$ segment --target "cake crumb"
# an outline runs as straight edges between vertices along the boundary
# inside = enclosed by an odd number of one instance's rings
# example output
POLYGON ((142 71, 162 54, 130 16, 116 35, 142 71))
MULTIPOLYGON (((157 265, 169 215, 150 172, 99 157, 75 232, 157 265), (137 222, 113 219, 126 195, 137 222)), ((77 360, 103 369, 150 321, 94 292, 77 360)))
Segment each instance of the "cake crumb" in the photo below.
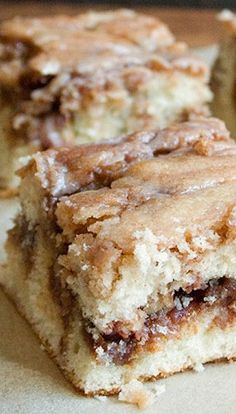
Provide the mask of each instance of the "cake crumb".
POLYGON ((107 400, 107 396, 99 395, 93 397, 96 398, 94 399, 101 401, 101 402, 105 402, 107 400))
POLYGON ((194 370, 194 371, 199 372, 205 371, 203 370, 205 369, 203 364, 201 363, 197 363, 196 365, 195 363, 194 370))
POLYGON ((119 401, 122 401, 128 403, 137 405, 139 409, 144 409, 151 405, 155 402, 157 396, 165 391, 165 385, 156 384, 149 388, 141 382, 137 380, 131 380, 130 382, 122 386, 121 390, 118 397, 119 401))

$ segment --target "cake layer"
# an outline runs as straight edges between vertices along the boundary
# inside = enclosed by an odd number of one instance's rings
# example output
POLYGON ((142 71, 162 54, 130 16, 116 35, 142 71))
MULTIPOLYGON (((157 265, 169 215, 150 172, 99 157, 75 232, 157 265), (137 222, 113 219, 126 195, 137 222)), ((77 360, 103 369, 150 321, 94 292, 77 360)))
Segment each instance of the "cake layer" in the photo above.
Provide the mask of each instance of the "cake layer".
POLYGON ((113 12, 105 12, 89 13, 73 17, 65 16, 32 19, 26 18, 16 18, 0 24, 0 88, 1 116, 9 126, 5 128, 1 139, 5 144, 5 153, 0 164, 4 163, 4 158, 13 158, 12 163, 17 161, 16 147, 27 144, 29 152, 57 146, 99 141, 121 134, 149 128, 165 127, 177 120, 188 118, 190 113, 205 113, 205 105, 211 100, 211 94, 207 85, 208 79, 208 69, 200 59, 192 55, 186 45, 176 42, 168 28, 159 19, 127 10, 120 10, 113 12), (9 144, 10 136, 14 137, 13 143, 9 144))
POLYGON ((236 271, 235 260, 236 146, 222 123, 216 119, 199 118, 158 131, 137 133, 115 139, 105 144, 55 149, 33 155, 26 166, 20 171, 21 179, 20 193, 21 209, 10 232, 6 246, 8 259, 0 278, 1 284, 30 322, 65 374, 76 387, 88 394, 118 392, 123 385, 133 379, 146 379, 166 375, 220 358, 233 358, 236 354, 235 329, 236 271))
POLYGON ((214 304, 217 309, 215 315, 214 324, 222 329, 229 323, 234 323, 236 314, 236 280, 232 279, 222 278, 217 280, 211 279, 208 284, 202 285, 202 289, 196 289, 188 293, 181 290, 174 292, 173 303, 173 307, 166 307, 157 312, 151 313, 145 320, 143 328, 134 333, 130 333, 118 324, 111 329, 109 333, 102 335, 89 321, 85 329, 89 340, 92 344, 92 348, 98 360, 104 362, 112 362, 118 365, 124 365, 135 359, 141 352, 157 350, 159 342, 164 339, 169 340, 178 338, 181 334, 181 330, 184 324, 189 324, 197 318, 199 313, 204 312, 214 304))

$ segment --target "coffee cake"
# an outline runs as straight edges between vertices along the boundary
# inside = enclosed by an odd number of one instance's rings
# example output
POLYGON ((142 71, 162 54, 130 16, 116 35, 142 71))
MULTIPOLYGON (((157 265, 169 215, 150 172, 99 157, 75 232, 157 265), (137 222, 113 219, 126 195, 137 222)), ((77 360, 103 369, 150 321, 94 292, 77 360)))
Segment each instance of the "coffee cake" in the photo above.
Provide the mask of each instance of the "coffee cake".
POLYGON ((212 97, 207 85, 208 77, 208 69, 200 59, 192 55, 185 44, 176 42, 171 32, 159 19, 127 10, 118 10, 114 12, 88 13, 73 17, 59 16, 44 18, 18 18, 0 23, 0 89, 1 93, 0 130, 1 139, 0 158, 2 186, 9 184, 19 157, 39 150, 66 145, 96 142, 100 140, 142 129, 164 127, 179 119, 187 119, 189 113, 196 112, 201 113, 205 112, 205 105, 212 97))
POLYGON ((216 119, 200 118, 157 131, 135 133, 101 144, 71 148, 51 149, 34 155, 25 167, 20 170, 21 181, 20 190, 21 208, 15 220, 15 226, 9 233, 6 249, 8 258, 0 277, 2 286, 31 325, 43 344, 75 388, 87 394, 111 394, 119 392, 123 385, 134 380, 143 381, 196 367, 203 363, 223 358, 232 359, 236 354, 236 221, 235 216, 236 194, 236 147, 223 123, 216 119))

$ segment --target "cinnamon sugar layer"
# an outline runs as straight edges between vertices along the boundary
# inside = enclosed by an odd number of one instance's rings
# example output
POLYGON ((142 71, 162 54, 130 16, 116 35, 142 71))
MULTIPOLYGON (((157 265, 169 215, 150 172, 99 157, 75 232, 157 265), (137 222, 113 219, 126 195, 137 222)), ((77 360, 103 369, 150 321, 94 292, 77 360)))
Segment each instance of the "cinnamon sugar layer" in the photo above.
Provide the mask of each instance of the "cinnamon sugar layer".
POLYGON ((200 289, 191 291, 187 293, 181 290, 173 293, 173 305, 172 309, 165 308, 160 311, 147 316, 143 327, 138 331, 130 333, 116 323, 112 326, 109 333, 103 335, 90 324, 85 325, 87 339, 92 348, 95 353, 97 359, 102 363, 109 361, 119 365, 128 364, 133 358, 137 357, 137 353, 148 352, 155 352, 158 348, 158 343, 165 339, 167 340, 177 338, 180 334, 183 325, 193 323, 197 320, 199 312, 206 312, 208 308, 215 309, 216 315, 212 325, 225 329, 235 322, 236 318, 236 281, 225 278, 211 281, 200 289))

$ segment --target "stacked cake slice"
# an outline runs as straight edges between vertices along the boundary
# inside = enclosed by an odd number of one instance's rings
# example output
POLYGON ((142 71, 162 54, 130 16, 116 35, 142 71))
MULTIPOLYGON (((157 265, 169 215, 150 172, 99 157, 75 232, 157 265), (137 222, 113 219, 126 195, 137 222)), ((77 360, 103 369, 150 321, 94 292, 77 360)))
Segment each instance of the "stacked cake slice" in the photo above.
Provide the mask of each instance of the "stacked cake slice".
POLYGON ((45 148, 93 142, 142 129, 164 127, 177 120, 187 119, 191 112, 204 113, 206 104, 211 100, 211 94, 207 85, 208 77, 208 68, 199 58, 193 56, 185 44, 176 42, 168 28, 156 18, 140 14, 127 10, 120 10, 113 12, 89 13, 73 17, 63 16, 30 19, 26 18, 18 18, 0 23, 0 186, 8 186, 11 182, 19 157, 45 148))
POLYGON ((197 368, 203 363, 223 358, 232 359, 236 354, 236 148, 222 122, 216 119, 200 118, 161 130, 131 134, 106 143, 69 149, 53 149, 34 155, 27 165, 20 171, 21 179, 20 193, 21 209, 10 232, 6 246, 8 257, 1 279, 1 284, 23 314, 64 373, 77 389, 87 394, 116 394, 123 385, 134 379, 145 380, 167 375, 190 368, 197 368))

